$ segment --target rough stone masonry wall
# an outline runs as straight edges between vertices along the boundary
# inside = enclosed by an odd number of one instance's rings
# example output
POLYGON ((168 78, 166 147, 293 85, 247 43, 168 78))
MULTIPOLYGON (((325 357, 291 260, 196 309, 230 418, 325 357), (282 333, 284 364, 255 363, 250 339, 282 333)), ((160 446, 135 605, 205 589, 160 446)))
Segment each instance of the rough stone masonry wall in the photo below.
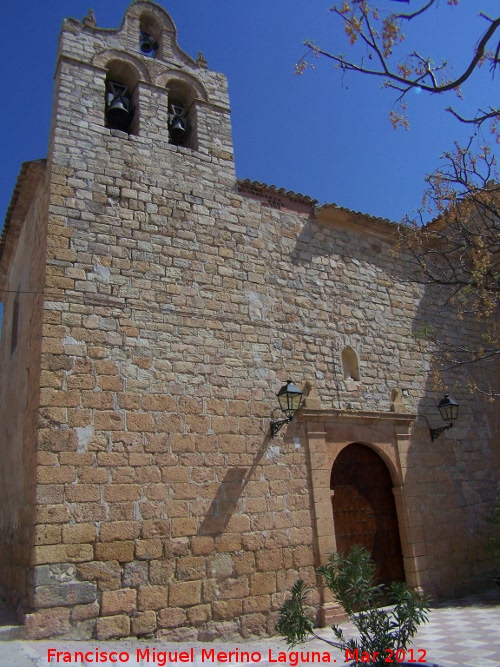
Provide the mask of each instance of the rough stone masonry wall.
MULTIPOLYGON (((38 539, 33 551, 34 613, 27 617, 28 632, 35 637, 62 635, 103 638, 154 633, 175 638, 272 632, 283 597, 298 576, 314 582, 310 488, 305 439, 291 426, 287 438, 268 441, 268 417, 276 405, 275 392, 289 376, 298 382, 313 381, 325 406, 388 410, 390 388, 408 388, 407 409, 416 409, 426 387, 429 364, 424 348, 410 335, 421 290, 408 286, 404 268, 397 268, 390 234, 344 220, 337 223, 314 219, 311 206, 272 208, 237 192, 222 76, 200 71, 200 77, 220 84, 216 106, 209 100, 199 111, 201 143, 197 152, 169 145, 165 131, 150 129, 166 112, 166 92, 151 83, 139 85, 139 136, 131 136, 103 127, 104 67, 62 58, 59 63, 50 165, 51 175, 40 411, 37 528, 38 539), (341 351, 348 344, 359 353, 361 380, 356 383, 342 379, 341 351)), ((106 38, 97 32, 80 39, 75 24, 62 38, 62 43, 94 44, 106 38)), ((410 481, 423 491, 426 477, 410 481)), ((429 502, 416 491, 417 502, 429 502)))
MULTIPOLYGON (((426 416, 433 427, 443 425, 435 407, 443 393, 442 385, 437 385, 431 369, 427 376, 423 392, 418 398, 418 413, 420 417, 414 425, 410 449, 406 458, 419 473, 415 480, 417 485, 408 484, 406 493, 413 496, 413 503, 422 518, 426 562, 436 593, 442 598, 458 597, 489 587, 496 565, 485 549, 485 520, 493 504, 500 475, 500 424, 497 406, 490 398, 468 390, 466 385, 469 373, 473 379, 476 373, 482 386, 494 383, 496 371, 486 366, 452 368, 443 374, 446 388, 459 404, 459 418, 452 429, 431 443, 426 416)), ((442 306, 443 300, 434 290, 428 289, 416 309, 412 333, 417 336, 423 327, 431 325, 440 339, 459 346, 466 341, 481 343, 483 334, 482 323, 458 318, 453 307, 442 306)))
POLYGON ((36 162, 23 165, 6 223, 8 234, 0 261, 0 285, 3 305, 1 354, 2 381, 0 385, 0 450, 1 472, 0 495, 0 591, 12 607, 20 614, 30 606, 31 582, 27 578, 30 567, 31 547, 38 539, 34 526, 36 481, 38 412, 40 377, 40 357, 42 314, 42 295, 45 265, 46 201, 43 183, 44 163, 36 162), (17 296, 19 303, 19 314, 17 332, 17 345, 12 346, 14 302, 17 296))
MULTIPOLYGON (((389 410, 389 391, 398 388, 408 395, 403 398, 407 411, 418 414, 408 446, 400 452, 406 503, 409 513, 409 532, 417 561, 414 566, 425 571, 430 583, 430 593, 443 597, 457 596, 489 585, 487 574, 492 565, 484 551, 484 518, 493 502, 500 464, 498 416, 492 401, 466 390, 463 368, 449 369, 443 376, 445 385, 460 404, 460 418, 454 428, 431 443, 426 416, 434 427, 441 425, 436 406, 445 388, 436 383, 428 347, 418 332, 431 323, 440 338, 458 344, 481 337, 481 327, 476 323, 457 319, 455 310, 435 291, 410 284, 411 268, 387 225, 365 219, 363 227, 352 213, 326 208, 317 212, 318 220, 307 220, 286 252, 268 257, 269 274, 265 280, 278 286, 281 294, 294 285, 299 291, 296 297, 286 296, 283 303, 294 302, 295 312, 285 314, 288 320, 297 323, 297 339, 303 347, 303 357, 295 372, 314 378, 323 406, 382 411, 389 410), (360 360, 360 381, 345 380, 342 375, 341 351, 348 344, 358 352, 360 360), (281 274, 280 267, 289 269, 281 274)), ((261 209, 263 222, 278 215, 270 209, 261 209)), ((342 425, 333 423, 330 428, 337 438, 342 425)), ((285 348, 281 358, 294 357, 285 348)))

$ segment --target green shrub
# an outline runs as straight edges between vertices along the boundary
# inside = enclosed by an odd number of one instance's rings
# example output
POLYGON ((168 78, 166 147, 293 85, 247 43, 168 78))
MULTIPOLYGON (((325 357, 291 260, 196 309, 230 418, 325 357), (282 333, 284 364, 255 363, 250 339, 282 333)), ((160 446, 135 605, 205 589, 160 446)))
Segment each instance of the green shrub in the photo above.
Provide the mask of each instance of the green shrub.
MULTIPOLYGON (((338 641, 332 641, 315 633, 312 618, 312 608, 308 606, 306 600, 309 589, 302 580, 297 581, 291 592, 291 598, 284 603, 281 609, 276 631, 285 638, 291 647, 304 642, 310 634, 344 651, 350 656, 369 655, 373 664, 384 664, 389 655, 395 663, 398 649, 406 650, 419 625, 427 620, 429 605, 424 597, 409 591, 404 582, 393 582, 387 587, 375 584, 375 567, 368 550, 360 546, 356 546, 345 556, 337 552, 331 556, 328 563, 317 570, 332 593, 336 602, 340 603, 359 632, 359 638, 347 640, 341 627, 334 624, 332 628, 338 641), (388 601, 391 607, 381 607, 383 603, 388 601), (388 654, 389 649, 394 653, 388 654)), ((358 664, 367 664, 365 659, 358 664)))

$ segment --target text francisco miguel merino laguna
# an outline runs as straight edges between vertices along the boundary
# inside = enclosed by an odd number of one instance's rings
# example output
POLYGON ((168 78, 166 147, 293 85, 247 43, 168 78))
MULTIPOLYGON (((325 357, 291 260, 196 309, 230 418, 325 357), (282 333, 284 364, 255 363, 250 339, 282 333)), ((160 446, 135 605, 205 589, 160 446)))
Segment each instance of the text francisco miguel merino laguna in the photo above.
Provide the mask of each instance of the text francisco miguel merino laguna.
POLYGON ((217 665, 224 663, 259 663, 267 658, 268 663, 285 663, 291 667, 295 667, 302 663, 326 663, 335 662, 328 652, 308 651, 273 652, 269 647, 266 657, 260 651, 244 651, 237 648, 230 651, 219 651, 213 648, 190 649, 183 651, 170 651, 160 650, 156 647, 137 648, 133 651, 121 650, 101 650, 97 648, 91 650, 75 651, 62 651, 55 648, 47 648, 47 659, 49 663, 75 663, 93 664, 98 663, 135 664, 141 665, 152 664, 158 667, 164 667, 176 663, 191 663, 197 666, 203 663, 217 665))
POLYGON ((103 650, 97 649, 82 651, 63 651, 53 648, 47 648, 47 658, 49 663, 82 663, 86 664, 101 663, 134 664, 139 665, 152 664, 158 667, 165 667, 174 663, 209 664, 218 665, 222 663, 259 663, 267 657, 268 663, 285 663, 291 667, 295 667, 302 663, 314 663, 335 662, 328 652, 308 651, 273 652, 269 647, 266 657, 260 651, 244 651, 237 648, 230 651, 220 651, 213 648, 190 649, 183 651, 167 651, 154 647, 137 648, 133 651, 121 650, 103 650))
MULTIPOLYGON (((97 647, 91 650, 75 651, 62 651, 55 648, 47 648, 47 659, 50 664, 81 663, 85 665, 98 663, 105 664, 124 664, 147 665, 152 664, 158 667, 164 667, 176 663, 190 663, 198 667, 203 664, 219 665, 225 663, 237 663, 256 664, 266 660, 269 664, 276 663, 285 664, 292 667, 308 663, 334 663, 338 661, 326 651, 274 651, 270 647, 265 655, 258 651, 244 651, 236 647, 233 651, 219 651, 213 648, 190 649, 183 651, 168 651, 153 647, 137 648, 133 651, 121 650, 101 650, 97 647)), ((346 650, 345 661, 353 660, 367 662, 373 658, 370 654, 346 650)), ((410 662, 425 663, 425 650, 419 649, 419 657, 413 656, 413 648, 404 653, 410 654, 410 662)), ((386 662, 396 662, 393 658, 386 662)))

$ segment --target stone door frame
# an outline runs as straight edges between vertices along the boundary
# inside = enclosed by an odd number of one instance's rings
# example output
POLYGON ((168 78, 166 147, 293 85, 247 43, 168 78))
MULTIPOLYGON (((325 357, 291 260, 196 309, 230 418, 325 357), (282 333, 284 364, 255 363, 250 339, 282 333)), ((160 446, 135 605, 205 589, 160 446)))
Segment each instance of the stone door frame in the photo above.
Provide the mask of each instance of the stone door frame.
MULTIPOLYGON (((409 588, 433 596, 423 539, 423 527, 416 484, 405 485, 405 481, 412 468, 407 455, 410 445, 412 423, 417 419, 417 414, 389 412, 363 411, 346 411, 335 409, 314 409, 302 408, 295 419, 303 424, 306 437, 312 496, 312 512, 315 566, 323 565, 336 549, 334 524, 331 501, 330 477, 333 464, 340 451, 349 444, 358 443, 371 447, 382 459, 389 470, 393 485, 406 581, 409 588)), ((330 623, 343 617, 343 611, 333 603, 328 590, 322 589, 321 594, 320 622, 330 623)))

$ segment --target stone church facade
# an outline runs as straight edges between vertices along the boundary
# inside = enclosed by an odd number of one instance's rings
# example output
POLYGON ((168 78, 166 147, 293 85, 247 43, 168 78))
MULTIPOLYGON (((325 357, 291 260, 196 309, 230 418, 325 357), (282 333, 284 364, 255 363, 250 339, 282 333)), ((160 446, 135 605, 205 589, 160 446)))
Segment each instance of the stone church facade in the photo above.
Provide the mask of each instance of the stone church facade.
MULTIPOLYGON (((433 385, 432 351, 417 333, 429 320, 452 341, 479 333, 472 326, 455 322, 453 311, 438 305, 431 291, 411 282, 411 263, 398 245, 397 225, 257 182, 236 180, 225 76, 209 70, 203 56, 193 59, 179 48, 173 21, 160 5, 138 0, 129 6, 120 29, 97 28, 94 18, 64 21, 59 44, 52 129, 47 159, 23 164, 0 242, 0 285, 4 309, 0 363, 1 549, 0 583, 4 595, 24 619, 30 637, 108 638, 157 634, 174 640, 272 633, 280 606, 297 577, 315 583, 314 568, 351 539, 371 546, 383 578, 403 577, 409 585, 436 597, 451 596, 487 585, 488 562, 480 544, 480 524, 493 498, 500 463, 498 425, 493 404, 453 387, 461 370, 450 370, 444 380, 461 408, 456 425, 431 443, 428 424, 442 425, 436 405, 444 392, 433 385), (290 377, 304 392, 304 403, 292 422, 271 439, 268 422, 278 406, 275 394, 290 377)), ((319 620, 329 620, 336 611, 323 590, 318 592, 319 620)))

